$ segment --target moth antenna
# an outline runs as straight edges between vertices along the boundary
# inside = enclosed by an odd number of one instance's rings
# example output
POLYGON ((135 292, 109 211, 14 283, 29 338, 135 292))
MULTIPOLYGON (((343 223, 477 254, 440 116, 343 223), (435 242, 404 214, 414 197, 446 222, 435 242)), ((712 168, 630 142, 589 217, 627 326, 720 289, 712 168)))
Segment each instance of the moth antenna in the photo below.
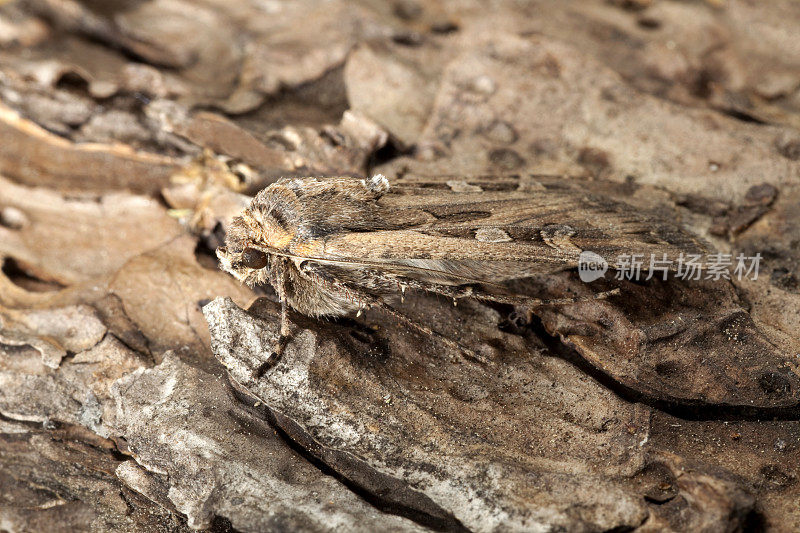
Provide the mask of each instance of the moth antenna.
POLYGON ((602 300, 621 293, 619 288, 606 291, 587 297, 544 299, 531 298, 523 295, 508 295, 508 296, 492 294, 473 287, 446 287, 430 283, 414 282, 414 287, 431 293, 452 298, 455 306, 458 299, 467 298, 474 298, 478 300, 513 305, 522 305, 532 308, 553 305, 561 305, 596 300, 602 300))
POLYGON ((620 288, 616 288, 608 291, 604 291, 588 297, 563 298, 559 299, 529 299, 526 303, 532 307, 539 307, 551 305, 559 305, 582 302, 586 301, 601 300, 607 299, 608 297, 620 294, 621 292, 620 288))

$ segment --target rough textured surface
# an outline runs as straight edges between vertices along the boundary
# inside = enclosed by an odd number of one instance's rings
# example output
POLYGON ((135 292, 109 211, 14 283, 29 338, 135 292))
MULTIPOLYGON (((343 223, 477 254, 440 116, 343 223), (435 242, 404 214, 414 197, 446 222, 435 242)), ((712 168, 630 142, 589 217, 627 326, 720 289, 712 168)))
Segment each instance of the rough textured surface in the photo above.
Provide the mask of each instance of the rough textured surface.
MULTIPOLYGON (((649 409, 623 403, 579 371, 512 336, 495 333, 491 349, 501 355, 496 364, 485 369, 456 360, 458 355, 430 346, 427 354, 403 349, 403 331, 387 331, 390 340, 364 333, 351 337, 350 347, 337 341, 335 331, 301 332, 276 367, 260 380, 256 378, 274 339, 274 323, 251 317, 228 300, 216 300, 204 308, 212 333, 212 346, 233 379, 292 422, 283 429, 320 448, 315 452, 351 479, 386 476, 397 486, 389 496, 406 505, 434 505, 452 515, 469 529, 488 532, 500 527, 537 530, 560 526, 569 529, 607 529, 621 525, 636 526, 647 516, 645 502, 624 490, 617 478, 635 473, 643 464, 642 444, 647 441, 649 409), (567 502, 558 496, 564 491, 578 499, 567 502)), ((499 317, 490 310, 471 305, 471 320, 490 325, 499 317)), ((440 326, 448 317, 437 312, 440 326)))
MULTIPOLYGON (((263 376, 261 368, 277 333, 273 307, 260 304, 248 314, 228 300, 217 299, 204 308, 212 330, 212 346, 235 382, 275 409, 278 422, 287 433, 342 474, 403 505, 429 512, 450 513, 470 530, 491 531, 500 526, 533 530, 561 527, 572 530, 641 526, 646 531, 665 527, 726 530, 752 520, 756 499, 731 470, 690 462, 668 451, 673 432, 662 422, 657 440, 651 436, 651 408, 611 396, 596 382, 540 346, 525 346, 531 339, 502 333, 490 343, 497 359, 486 368, 456 360, 436 345, 421 353, 404 349, 408 334, 393 329, 344 331, 336 325, 298 333, 279 364, 263 376), (563 494, 569 494, 570 505, 564 506, 563 494)), ((472 304, 466 313, 469 323, 491 323, 497 314, 472 304)), ((436 322, 446 333, 458 325, 454 316, 466 314, 437 310, 436 322)), ((780 466, 767 464, 753 478, 758 479, 776 470, 776 477, 792 479, 780 466)), ((797 425, 764 428, 773 435, 793 434, 797 425)), ((742 438, 734 432, 727 437, 742 438)))
POLYGON ((246 531, 275 531, 298 530, 334 531, 343 527, 361 531, 373 531, 381 527, 399 531, 416 531, 421 529, 410 521, 386 518, 328 475, 324 474, 282 443, 268 424, 242 409, 228 391, 224 380, 188 366, 171 354, 157 367, 132 373, 115 383, 112 392, 117 408, 115 429, 126 441, 129 452, 144 469, 131 471, 130 465, 117 472, 124 481, 146 495, 156 492, 166 496, 178 511, 186 515, 191 528, 209 527, 215 515, 232 516, 232 527, 246 531), (158 490, 158 480, 150 482, 145 479, 155 474, 165 478, 164 487, 158 490))
POLYGON ((5 316, 0 307, 0 342, 9 346, 30 346, 41 352, 43 364, 52 368, 58 368, 63 357, 70 353, 76 353, 92 347, 102 339, 108 329, 95 315, 91 307, 85 306, 70 306, 61 309, 27 310, 19 312, 6 311, 5 316))
POLYGON ((66 198, 55 192, 41 188, 30 188, 3 181, 3 213, 12 210, 20 215, 17 222, 0 226, 0 253, 8 257, 13 257, 22 268, 39 278, 65 285, 92 279, 115 271, 130 259, 173 239, 183 233, 179 226, 156 201, 143 197, 117 193, 97 198, 66 198))
POLYGON ((463 47, 464 51, 445 68, 430 120, 418 141, 422 157, 395 159, 384 170, 392 174, 412 172, 427 174, 461 174, 518 172, 549 167, 558 172, 582 170, 595 176, 663 187, 675 193, 700 194, 726 201, 741 200, 749 187, 766 181, 779 187, 798 183, 800 164, 782 156, 775 145, 781 137, 794 134, 791 128, 743 123, 704 109, 686 108, 633 90, 613 71, 569 45, 543 37, 527 39, 493 33, 463 47))
MULTIPOLYGON (((416 1, 124 0, 112 1, 17 0, 0 3, 0 527, 3 531, 310 531, 352 530, 527 531, 800 531, 800 244, 800 5, 797 1, 659 0, 416 1), (231 218, 256 192, 282 176, 347 174, 365 176, 381 171, 395 183, 473 192, 514 188, 534 173, 571 194, 596 193, 674 221, 724 253, 762 254, 759 279, 713 282, 596 280, 591 290, 619 288, 622 296, 537 309, 533 317, 512 306, 459 302, 408 292, 400 310, 489 359, 486 367, 467 362, 446 346, 376 312, 337 321, 315 321, 291 314, 295 334, 277 367, 262 366, 278 328, 275 296, 269 288, 251 290, 219 271, 213 250, 223 242, 231 218)), ((536 298, 589 294, 574 271, 515 282, 513 290, 536 298)), ((485 227, 474 233, 484 242, 503 241, 503 233, 485 227)))
POLYGON ((3 174, 16 179, 25 184, 47 186, 57 189, 79 189, 91 191, 103 191, 126 188, 132 190, 152 193, 167 183, 170 174, 178 169, 178 164, 170 158, 158 155, 136 152, 129 147, 115 144, 98 144, 76 145, 50 133, 0 103, 0 132, 4 140, 0 153, 0 170, 3 174))
MULTIPOLYGON (((595 306, 579 305, 539 311, 548 332, 559 335, 586 358, 620 383, 649 397, 671 402, 750 407, 795 407, 800 400, 800 379, 792 367, 797 360, 792 343, 784 344, 782 339, 756 323, 746 310, 730 282, 688 282, 652 280, 648 283, 622 285, 624 297, 611 299, 595 306)), ((545 294, 559 294, 571 287, 578 294, 584 293, 585 286, 573 276, 541 281, 539 285, 551 287, 545 294)))

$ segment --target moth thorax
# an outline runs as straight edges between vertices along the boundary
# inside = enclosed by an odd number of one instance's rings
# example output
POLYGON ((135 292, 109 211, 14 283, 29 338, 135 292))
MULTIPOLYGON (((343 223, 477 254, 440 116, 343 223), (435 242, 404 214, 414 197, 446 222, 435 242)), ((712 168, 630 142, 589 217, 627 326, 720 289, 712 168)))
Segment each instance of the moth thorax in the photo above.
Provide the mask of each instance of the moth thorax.
POLYGON ((266 217, 263 224, 263 235, 264 243, 268 246, 277 249, 286 249, 297 234, 295 230, 285 228, 276 221, 270 217, 266 217))
POLYGON ((271 203, 268 210, 258 210, 253 213, 254 217, 259 223, 261 236, 263 243, 270 247, 278 249, 286 249, 292 241, 297 235, 297 226, 295 221, 298 217, 291 207, 286 205, 282 202, 271 203))

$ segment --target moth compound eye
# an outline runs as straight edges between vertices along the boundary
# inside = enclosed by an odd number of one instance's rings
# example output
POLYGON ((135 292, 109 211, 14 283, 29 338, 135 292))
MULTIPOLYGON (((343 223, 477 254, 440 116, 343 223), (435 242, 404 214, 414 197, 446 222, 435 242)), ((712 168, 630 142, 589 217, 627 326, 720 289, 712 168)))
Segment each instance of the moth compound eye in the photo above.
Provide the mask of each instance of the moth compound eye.
POLYGON ((263 252, 254 248, 248 248, 250 247, 244 249, 241 255, 241 262, 245 267, 253 269, 260 269, 266 267, 268 262, 267 255, 263 252))

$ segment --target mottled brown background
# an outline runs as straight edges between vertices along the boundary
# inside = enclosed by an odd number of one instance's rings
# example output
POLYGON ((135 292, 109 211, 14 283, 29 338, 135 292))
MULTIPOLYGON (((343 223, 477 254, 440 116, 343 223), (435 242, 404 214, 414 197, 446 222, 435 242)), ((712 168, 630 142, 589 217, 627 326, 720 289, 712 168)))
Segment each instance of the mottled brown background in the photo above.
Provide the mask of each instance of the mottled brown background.
MULTIPOLYGON (((178 0, 17 0, 0 4, 0 531, 363 531, 798 531, 800 523, 800 3, 792 0, 378 1, 178 0), (515 309, 409 294, 403 312, 491 357, 490 366, 466 365, 438 344, 379 314, 327 323, 292 315, 297 334, 277 367, 259 372, 276 327, 274 293, 258 295, 218 270, 214 253, 231 218, 253 193, 281 176, 378 173, 397 182, 462 180, 488 189, 532 173, 563 177, 566 186, 607 195, 674 220, 725 253, 763 254, 759 279, 730 282, 616 282, 625 297, 543 309, 529 322, 515 309)), ((521 282, 513 289, 548 298, 587 291, 573 272, 521 282)))

